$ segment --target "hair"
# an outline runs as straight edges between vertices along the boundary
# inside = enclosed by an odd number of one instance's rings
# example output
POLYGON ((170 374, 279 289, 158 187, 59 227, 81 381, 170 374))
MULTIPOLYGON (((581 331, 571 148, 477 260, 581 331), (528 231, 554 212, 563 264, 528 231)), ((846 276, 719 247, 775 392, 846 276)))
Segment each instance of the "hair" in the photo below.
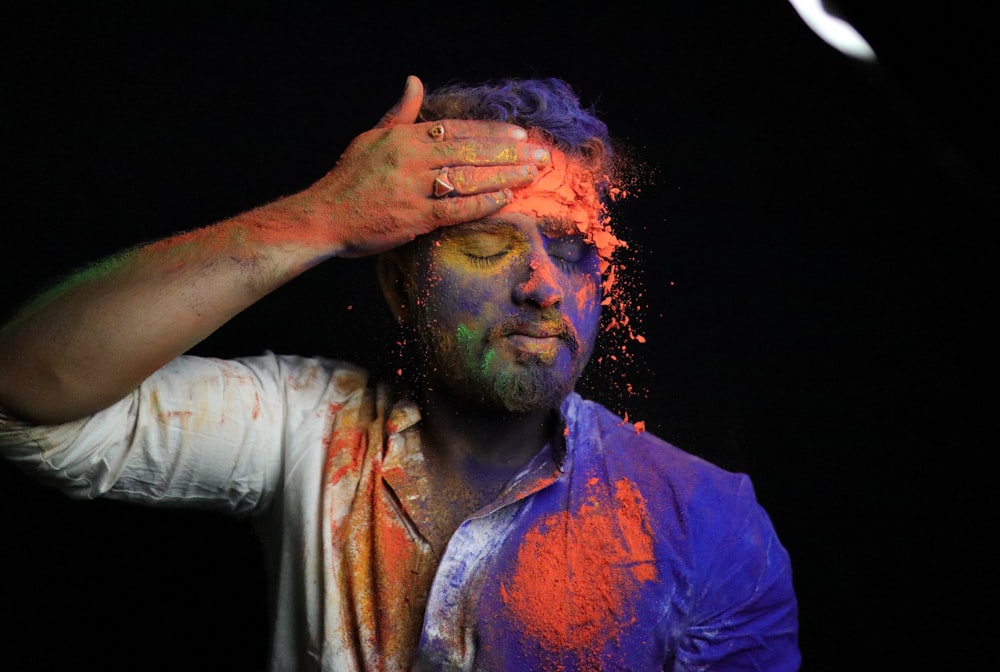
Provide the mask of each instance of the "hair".
POLYGON ((569 83, 557 78, 524 79, 506 78, 475 85, 454 83, 443 86, 426 94, 420 113, 421 121, 435 121, 445 119, 459 119, 501 121, 518 125, 538 134, 545 142, 573 157, 583 161, 600 177, 598 187, 601 198, 606 198, 607 183, 613 172, 613 146, 606 124, 598 118, 593 107, 584 107, 569 83))

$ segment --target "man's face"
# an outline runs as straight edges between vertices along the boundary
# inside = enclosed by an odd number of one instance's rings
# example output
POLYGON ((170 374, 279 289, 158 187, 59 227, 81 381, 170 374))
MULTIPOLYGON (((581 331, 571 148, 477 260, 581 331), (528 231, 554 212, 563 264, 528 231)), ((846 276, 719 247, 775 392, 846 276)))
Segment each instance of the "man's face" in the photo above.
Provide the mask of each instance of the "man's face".
POLYGON ((517 192, 514 200, 493 216, 471 223, 441 229, 425 238, 417 255, 415 303, 417 333, 427 357, 425 364, 429 384, 490 407, 520 412, 556 407, 572 389, 590 357, 599 326, 601 295, 600 261, 595 247, 585 239, 586 226, 599 216, 591 175, 557 151, 553 151, 553 163, 531 187, 517 192))

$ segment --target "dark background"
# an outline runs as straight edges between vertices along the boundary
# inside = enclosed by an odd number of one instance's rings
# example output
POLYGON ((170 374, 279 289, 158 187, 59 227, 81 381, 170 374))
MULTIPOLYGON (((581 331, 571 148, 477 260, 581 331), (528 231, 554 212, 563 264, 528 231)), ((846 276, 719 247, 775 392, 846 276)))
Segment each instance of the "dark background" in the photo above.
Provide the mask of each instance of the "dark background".
MULTIPOLYGON (((996 55, 986 14, 958 3, 842 2, 838 6, 880 55, 877 66, 849 59, 815 37, 785 1, 563 7, 491 5, 480 12, 452 3, 290 5, 177 3, 139 10, 50 3, 2 11, 2 163, 0 311, 8 313, 55 277, 132 244, 212 222, 306 186, 329 169, 351 137, 371 126, 398 97, 406 74, 419 74, 428 86, 513 75, 563 76, 649 167, 641 196, 622 207, 622 232, 640 261, 643 346, 634 346, 626 377, 638 394, 621 394, 618 371, 589 377, 584 390, 683 448, 750 475, 792 558, 801 612, 803 671, 965 669, 994 659, 996 540, 990 463, 996 403, 996 301, 992 231, 997 223, 996 55)), ((267 648, 263 576, 255 539, 245 524, 205 514, 143 510, 104 502, 76 503, 41 488, 3 462, 0 478, 0 669, 51 671, 96 663, 101 670, 261 670, 267 648)), ((378 301, 367 260, 322 265, 231 322, 196 351, 224 356, 276 351, 368 358, 378 301)))

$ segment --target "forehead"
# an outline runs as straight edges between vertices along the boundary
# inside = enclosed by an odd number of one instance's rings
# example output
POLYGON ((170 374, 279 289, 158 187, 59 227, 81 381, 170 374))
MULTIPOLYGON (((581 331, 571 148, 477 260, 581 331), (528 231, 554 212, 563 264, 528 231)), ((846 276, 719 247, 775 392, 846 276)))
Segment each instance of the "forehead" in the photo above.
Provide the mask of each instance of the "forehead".
POLYGON ((559 231, 559 233, 591 233, 602 226, 601 216, 603 209, 596 188, 596 175, 578 160, 569 158, 560 150, 550 148, 551 161, 539 169, 539 176, 531 186, 514 191, 513 199, 496 214, 495 218, 528 219, 541 226, 552 227, 554 223, 562 223, 564 228, 575 227, 575 231, 559 231))

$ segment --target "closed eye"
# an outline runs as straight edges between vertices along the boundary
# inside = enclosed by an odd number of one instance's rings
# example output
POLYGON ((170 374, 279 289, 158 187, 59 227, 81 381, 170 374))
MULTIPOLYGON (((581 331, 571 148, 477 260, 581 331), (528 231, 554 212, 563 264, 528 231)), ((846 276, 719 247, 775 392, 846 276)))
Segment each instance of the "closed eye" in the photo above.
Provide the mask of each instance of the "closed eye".
POLYGON ((479 266, 487 266, 499 262, 506 255, 507 251, 504 250, 495 254, 485 255, 469 252, 465 253, 472 263, 479 266))
POLYGON ((581 236, 559 236, 561 237, 550 238, 547 245, 547 252, 549 256, 558 260, 573 264, 580 262, 587 256, 592 248, 581 236))
POLYGON ((457 245, 461 252, 475 263, 480 264, 494 263, 500 260, 512 249, 513 239, 512 233, 506 228, 498 230, 474 231, 467 232, 460 236, 456 236, 457 245))

